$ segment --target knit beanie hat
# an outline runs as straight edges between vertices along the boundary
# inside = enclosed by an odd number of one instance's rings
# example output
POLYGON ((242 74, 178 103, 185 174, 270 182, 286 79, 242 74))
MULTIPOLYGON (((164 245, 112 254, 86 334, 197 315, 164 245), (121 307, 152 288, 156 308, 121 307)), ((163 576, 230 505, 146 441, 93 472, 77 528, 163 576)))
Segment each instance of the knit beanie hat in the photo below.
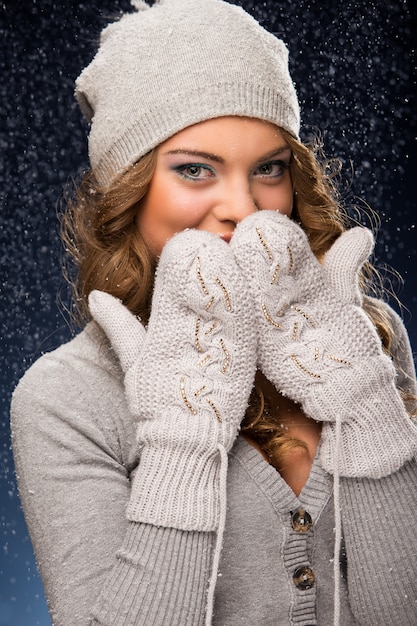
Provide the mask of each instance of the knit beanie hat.
POLYGON ((91 166, 100 185, 106 188, 120 174, 150 150, 184 128, 207 119, 231 115, 253 117, 269 121, 297 136, 299 131, 299 107, 295 90, 288 69, 288 52, 285 44, 261 27, 258 22, 239 7, 220 0, 159 0, 151 7, 141 0, 132 0, 136 12, 124 14, 120 20, 107 26, 102 32, 98 52, 76 81, 76 97, 85 116, 91 124, 89 139, 89 153, 91 166))

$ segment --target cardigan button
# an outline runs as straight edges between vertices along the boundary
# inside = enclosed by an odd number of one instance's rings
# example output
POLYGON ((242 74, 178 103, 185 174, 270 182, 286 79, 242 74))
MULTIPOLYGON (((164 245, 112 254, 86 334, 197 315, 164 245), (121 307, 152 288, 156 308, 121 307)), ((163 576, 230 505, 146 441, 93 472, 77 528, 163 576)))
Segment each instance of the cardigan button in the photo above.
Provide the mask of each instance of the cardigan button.
POLYGON ((303 509, 299 509, 292 514, 291 520, 292 528, 297 532, 305 533, 311 528, 313 523, 310 514, 303 509))
POLYGON ((307 566, 303 566, 296 569, 293 575, 293 582, 297 588, 303 591, 312 588, 315 582, 315 576, 311 568, 307 566))

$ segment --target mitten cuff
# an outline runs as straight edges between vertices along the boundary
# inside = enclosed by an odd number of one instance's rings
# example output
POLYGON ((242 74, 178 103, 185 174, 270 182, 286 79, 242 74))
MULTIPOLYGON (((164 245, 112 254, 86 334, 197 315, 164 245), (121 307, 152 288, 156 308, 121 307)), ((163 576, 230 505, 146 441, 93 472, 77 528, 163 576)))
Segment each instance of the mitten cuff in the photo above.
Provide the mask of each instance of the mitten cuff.
POLYGON ((340 424, 340 442, 337 448, 337 427, 336 420, 341 419, 340 415, 334 414, 334 422, 324 422, 318 455, 319 463, 326 471, 333 473, 337 463, 341 477, 367 477, 377 479, 394 473, 417 453, 417 426, 407 413, 395 385, 392 381, 375 393, 364 397, 351 412, 350 418, 340 424))
POLYGON ((197 451, 191 450, 145 447, 142 452, 139 467, 133 480, 131 494, 127 509, 127 516, 130 521, 147 523, 157 526, 169 527, 183 530, 206 531, 216 530, 219 522, 220 500, 220 467, 222 459, 219 451, 197 451))

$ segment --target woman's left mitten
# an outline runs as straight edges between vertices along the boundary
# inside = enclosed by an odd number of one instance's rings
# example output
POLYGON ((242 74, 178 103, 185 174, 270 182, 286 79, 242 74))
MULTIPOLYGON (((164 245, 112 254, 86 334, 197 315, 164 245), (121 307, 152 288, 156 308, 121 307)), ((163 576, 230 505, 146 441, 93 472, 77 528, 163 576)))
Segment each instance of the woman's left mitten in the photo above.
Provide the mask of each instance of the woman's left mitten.
POLYGON ((280 391, 302 405, 305 413, 315 420, 324 422, 319 456, 320 462, 326 470, 332 472, 336 463, 341 475, 381 477, 394 471, 417 452, 417 430, 407 414, 395 384, 395 369, 389 357, 385 354, 374 326, 362 308, 358 277, 360 269, 370 253, 373 243, 371 234, 364 228, 355 228, 343 234, 335 243, 321 265, 312 252, 306 234, 295 222, 277 212, 263 211, 247 218, 236 229, 232 244, 236 259, 251 286, 254 297, 259 333, 258 362, 261 369, 280 391), (336 446, 337 422, 340 426, 341 443, 336 446))

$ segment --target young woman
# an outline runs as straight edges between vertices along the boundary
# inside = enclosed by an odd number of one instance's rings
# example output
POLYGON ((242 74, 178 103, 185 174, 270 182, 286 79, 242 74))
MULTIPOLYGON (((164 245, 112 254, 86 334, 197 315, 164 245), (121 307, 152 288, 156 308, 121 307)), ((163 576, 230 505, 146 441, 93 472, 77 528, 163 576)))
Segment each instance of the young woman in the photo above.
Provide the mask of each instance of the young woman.
POLYGON ((63 219, 63 236, 77 267, 74 298, 86 327, 72 342, 41 358, 25 375, 14 394, 12 410, 13 444, 22 501, 54 625, 200 625, 413 624, 417 614, 417 572, 413 518, 417 493, 417 430, 410 416, 415 410, 416 383, 410 347, 402 322, 387 305, 369 296, 372 235, 364 228, 349 229, 333 188, 313 152, 299 141, 299 107, 288 71, 286 48, 241 9, 220 0, 163 0, 151 7, 135 1, 136 10, 104 29, 98 54, 77 80, 76 97, 91 123, 89 142, 91 167, 63 219))

